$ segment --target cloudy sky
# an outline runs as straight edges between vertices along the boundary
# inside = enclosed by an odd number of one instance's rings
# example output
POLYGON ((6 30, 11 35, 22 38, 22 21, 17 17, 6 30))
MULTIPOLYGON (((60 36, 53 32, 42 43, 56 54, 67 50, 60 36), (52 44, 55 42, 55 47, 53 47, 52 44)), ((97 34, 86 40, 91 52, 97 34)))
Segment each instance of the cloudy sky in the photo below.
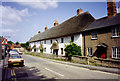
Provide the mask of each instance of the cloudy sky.
MULTIPOLYGON (((38 33, 38 31, 39 31, 43 32, 46 25, 49 29, 50 28, 54 26, 54 20, 58 20, 58 22, 59 24, 72 17, 76 15, 77 14, 76 12, 79 8, 83 9, 83 12, 89 11, 90 14, 97 19, 102 17, 107 16, 107 3, 105 2, 80 2, 78 1, 74 2, 71 0, 73 2, 68 1, 64 2, 56 1, 58 2, 51 0, 53 1, 47 0, 47 2, 43 2, 38 0, 35 0, 39 2, 34 2, 34 0, 29 1, 29 2, 23 0, 17 1, 19 0, 12 0, 12 2, 9 2, 9 0, 6 0, 6 3, 5 1, 0 3, 0 12, 3 12, 1 13, 0 14, 0 21, 1 19, 0 26, 0 36, 3 36, 7 38, 7 39, 12 41, 15 42, 17 41, 22 43, 28 41, 30 38, 31 37, 38 33)), ((117 8, 118 6, 118 1, 117 3, 117 8)))

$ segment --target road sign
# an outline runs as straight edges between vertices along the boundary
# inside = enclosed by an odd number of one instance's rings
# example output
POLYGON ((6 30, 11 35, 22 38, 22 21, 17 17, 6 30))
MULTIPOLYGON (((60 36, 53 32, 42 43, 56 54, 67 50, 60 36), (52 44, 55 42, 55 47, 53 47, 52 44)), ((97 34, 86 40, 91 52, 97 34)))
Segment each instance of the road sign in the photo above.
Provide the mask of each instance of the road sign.
POLYGON ((8 45, 7 39, 4 38, 1 44, 4 45, 8 45))

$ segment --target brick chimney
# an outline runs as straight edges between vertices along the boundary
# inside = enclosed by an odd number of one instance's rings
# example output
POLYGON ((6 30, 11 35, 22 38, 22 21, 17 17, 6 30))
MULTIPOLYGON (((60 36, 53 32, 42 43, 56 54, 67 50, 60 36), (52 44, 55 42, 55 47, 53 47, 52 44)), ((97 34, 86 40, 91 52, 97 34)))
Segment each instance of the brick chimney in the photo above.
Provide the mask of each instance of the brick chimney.
POLYGON ((78 9, 77 11, 77 15, 81 14, 82 12, 83 14, 83 10, 82 9, 78 9))
POLYGON ((38 31, 38 34, 40 34, 40 31, 38 31))
POLYGON ((46 31, 48 29, 46 25, 45 30, 46 31))
POLYGON ((56 19, 54 22, 54 26, 57 26, 58 25, 58 21, 56 19))
POLYGON ((117 14, 116 5, 116 0, 107 0, 107 8, 108 18, 109 18, 116 15, 117 14))

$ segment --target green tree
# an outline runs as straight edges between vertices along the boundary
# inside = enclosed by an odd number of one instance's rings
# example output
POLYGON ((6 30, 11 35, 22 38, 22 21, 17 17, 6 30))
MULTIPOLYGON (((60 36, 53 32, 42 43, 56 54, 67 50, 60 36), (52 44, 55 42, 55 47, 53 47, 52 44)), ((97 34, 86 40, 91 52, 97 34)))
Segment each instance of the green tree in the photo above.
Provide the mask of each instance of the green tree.
POLYGON ((18 41, 14 44, 18 45, 20 43, 18 41))
POLYGON ((29 47, 29 42, 25 42, 27 43, 23 43, 20 45, 26 49, 26 50, 30 50, 29 47))
POLYGON ((12 41, 8 41, 8 42, 11 46, 13 43, 12 41))
POLYGON ((69 45, 65 45, 65 49, 63 50, 67 53, 65 54, 67 58, 67 60, 71 61, 71 57, 74 55, 78 55, 81 56, 82 55, 81 52, 81 47, 74 43, 70 41, 70 44, 69 45))

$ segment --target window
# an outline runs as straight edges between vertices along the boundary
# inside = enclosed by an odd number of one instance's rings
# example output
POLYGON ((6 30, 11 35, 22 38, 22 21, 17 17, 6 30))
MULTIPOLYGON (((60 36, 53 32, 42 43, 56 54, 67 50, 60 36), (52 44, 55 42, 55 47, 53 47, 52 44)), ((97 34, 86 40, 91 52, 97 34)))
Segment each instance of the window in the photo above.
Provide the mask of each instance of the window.
POLYGON ((44 44, 46 44, 46 40, 44 40, 44 44))
POLYGON ((120 59, 120 47, 112 47, 112 58, 120 59))
POLYGON ((46 52, 46 48, 44 48, 44 52, 46 52))
POLYGON ((112 37, 120 37, 120 27, 115 27, 113 28, 112 29, 112 37))
POLYGON ((63 48, 61 48, 61 53, 63 56, 63 48))
POLYGON ((50 40, 50 41, 52 45, 52 40, 50 40))
POLYGON ((71 36, 71 42, 74 42, 74 36, 71 36))
POLYGON ((93 48, 89 47, 87 49, 87 54, 88 56, 92 56, 92 49, 93 48))
POLYGON ((64 39, 62 37, 61 39, 61 43, 64 43, 64 39))
POLYGON ((91 34, 91 39, 97 39, 97 31, 92 31, 91 34))

